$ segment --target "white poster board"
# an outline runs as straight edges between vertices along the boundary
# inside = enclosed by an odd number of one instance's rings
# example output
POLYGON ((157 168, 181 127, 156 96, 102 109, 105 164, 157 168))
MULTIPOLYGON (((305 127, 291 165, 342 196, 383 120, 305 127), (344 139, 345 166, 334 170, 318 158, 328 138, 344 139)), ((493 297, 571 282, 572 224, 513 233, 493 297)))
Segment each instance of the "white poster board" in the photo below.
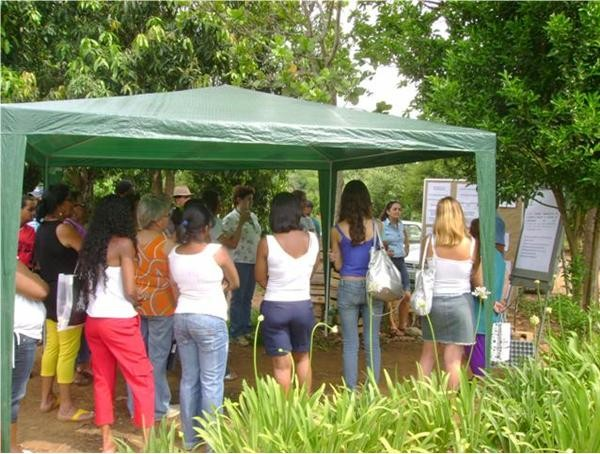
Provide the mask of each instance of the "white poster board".
MULTIPOLYGON (((430 234, 434 223, 437 203, 442 197, 453 196, 460 202, 464 212, 467 227, 469 227, 472 220, 479 217, 477 188, 475 184, 470 184, 465 180, 426 178, 424 182, 423 193, 422 229, 423 237, 430 234)), ((516 254, 516 239, 520 237, 523 215, 523 202, 520 201, 500 206, 496 213, 504 220, 506 228, 505 235, 505 258, 514 262, 516 254)))
POLYGON ((441 199, 448 196, 451 196, 451 180, 437 180, 429 179, 425 181, 425 185, 424 196, 426 193, 425 214, 425 225, 429 226, 433 225, 435 219, 437 203, 441 199))
POLYGON ((534 287, 533 280, 539 280, 543 288, 551 287, 558 254, 561 248, 562 228, 560 216, 553 193, 549 190, 541 190, 541 194, 530 200, 524 215, 524 221, 516 257, 515 264, 511 277, 512 285, 523 285, 529 287, 534 287))

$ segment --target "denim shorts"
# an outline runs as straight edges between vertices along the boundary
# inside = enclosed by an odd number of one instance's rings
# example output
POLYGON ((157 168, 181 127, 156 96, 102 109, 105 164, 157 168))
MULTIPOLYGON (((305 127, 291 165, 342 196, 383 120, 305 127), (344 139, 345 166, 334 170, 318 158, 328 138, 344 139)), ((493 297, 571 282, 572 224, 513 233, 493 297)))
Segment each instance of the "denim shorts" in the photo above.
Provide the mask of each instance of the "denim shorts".
POLYGON ((289 302, 265 301, 261 304, 260 312, 264 316, 264 320, 261 325, 264 347, 269 356, 280 356, 285 355, 290 352, 308 352, 310 349, 311 333, 315 323, 312 304, 311 300, 289 302))
POLYGON ((423 339, 427 341, 434 341, 446 344, 471 345, 475 344, 475 325, 473 312, 472 297, 470 293, 466 293, 461 295, 443 296, 433 296, 432 307, 429 316, 433 330, 433 335, 427 317, 421 317, 421 322, 423 339))

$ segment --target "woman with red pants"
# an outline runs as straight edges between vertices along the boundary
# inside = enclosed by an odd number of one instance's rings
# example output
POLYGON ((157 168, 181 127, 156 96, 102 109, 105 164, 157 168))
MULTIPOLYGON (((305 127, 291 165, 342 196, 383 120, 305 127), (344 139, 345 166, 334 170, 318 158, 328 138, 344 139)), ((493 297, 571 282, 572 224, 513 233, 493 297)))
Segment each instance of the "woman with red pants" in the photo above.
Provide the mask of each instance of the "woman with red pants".
POLYGON ((151 363, 147 355, 140 329, 140 318, 136 310, 138 300, 135 279, 136 234, 130 205, 127 200, 113 195, 103 199, 97 206, 80 255, 79 273, 84 279, 82 294, 87 307, 86 335, 93 358, 92 365, 94 379, 95 421, 102 431, 103 443, 102 452, 114 452, 116 447, 112 437, 111 425, 114 421, 113 406, 117 364, 132 392, 134 401, 134 424, 144 430, 144 437, 154 421, 154 383, 151 363))

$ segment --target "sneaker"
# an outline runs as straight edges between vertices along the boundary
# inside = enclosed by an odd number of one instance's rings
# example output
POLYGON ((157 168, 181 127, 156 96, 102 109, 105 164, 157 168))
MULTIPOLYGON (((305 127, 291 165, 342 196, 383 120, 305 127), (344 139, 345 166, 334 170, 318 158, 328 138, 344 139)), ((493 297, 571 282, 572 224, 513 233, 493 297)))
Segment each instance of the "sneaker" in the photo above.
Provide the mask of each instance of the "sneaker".
POLYGON ((238 376, 235 372, 231 371, 227 373, 224 378, 225 381, 232 381, 237 379, 238 377, 238 376))
POLYGON ((169 419, 179 416, 180 412, 180 405, 176 404, 178 405, 169 405, 168 409, 165 415, 166 418, 169 419))
POLYGON ((245 336, 239 336, 237 337, 232 339, 232 342, 244 347, 250 345, 250 343, 245 336))

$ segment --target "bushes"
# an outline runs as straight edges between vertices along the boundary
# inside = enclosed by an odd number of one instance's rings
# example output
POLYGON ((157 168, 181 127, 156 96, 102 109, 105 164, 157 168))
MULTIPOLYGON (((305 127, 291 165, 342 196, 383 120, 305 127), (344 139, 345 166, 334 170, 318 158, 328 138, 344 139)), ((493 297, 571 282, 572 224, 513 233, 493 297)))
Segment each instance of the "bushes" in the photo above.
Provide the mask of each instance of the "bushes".
MULTIPOLYGON (((597 311, 591 310, 589 314, 583 310, 577 301, 571 297, 566 295, 554 295, 547 298, 547 306, 552 308, 552 317, 562 332, 565 333, 573 331, 582 336, 587 330, 589 325, 588 320, 588 314, 593 321, 600 321, 600 317, 597 311)), ((535 301, 527 300, 522 306, 526 315, 541 314, 546 303, 541 297, 535 301)))
POLYGON ((272 377, 261 378, 255 388, 244 384, 238 401, 225 400, 224 413, 217 416, 199 433, 216 452, 344 452, 447 451, 458 452, 505 451, 514 452, 565 451, 600 452, 600 346, 600 335, 592 334, 584 341, 574 333, 566 339, 550 339, 551 353, 544 355, 541 363, 527 362, 520 368, 508 368, 483 380, 468 381, 463 375, 460 394, 447 393, 437 377, 427 381, 410 378, 394 383, 385 373, 386 391, 382 392, 370 382, 358 393, 342 388, 327 388, 323 385, 311 395, 296 387, 286 396, 272 377))

